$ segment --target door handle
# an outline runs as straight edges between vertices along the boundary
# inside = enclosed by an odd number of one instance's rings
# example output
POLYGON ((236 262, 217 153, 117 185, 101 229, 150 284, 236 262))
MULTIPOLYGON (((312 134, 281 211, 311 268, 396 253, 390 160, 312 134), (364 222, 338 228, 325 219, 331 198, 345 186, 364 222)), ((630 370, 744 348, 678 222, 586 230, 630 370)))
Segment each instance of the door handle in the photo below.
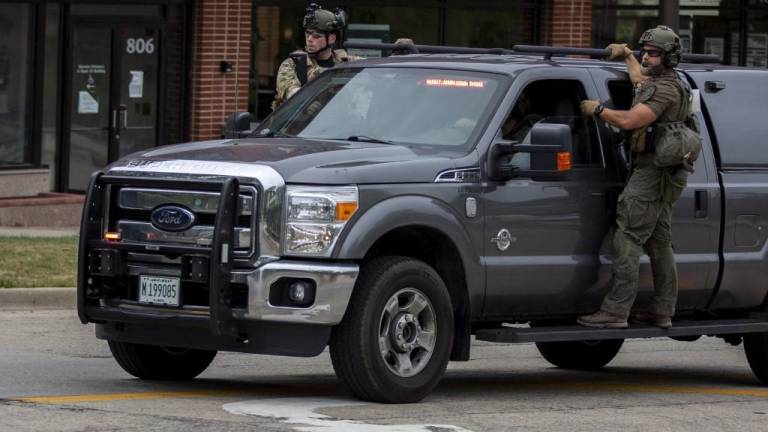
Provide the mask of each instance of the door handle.
POLYGON ((127 105, 121 104, 112 110, 111 127, 115 134, 115 138, 118 139, 120 138, 120 131, 127 128, 127 105), (120 123, 121 118, 122 116, 122 126, 120 123))
POLYGON ((695 193, 695 219, 701 219, 706 218, 708 214, 708 199, 709 195, 707 190, 696 190, 695 193))
POLYGON ((122 129, 127 129, 127 112, 128 108, 126 104, 120 104, 117 109, 120 113, 123 118, 122 121, 123 119, 122 127, 119 128, 122 129))

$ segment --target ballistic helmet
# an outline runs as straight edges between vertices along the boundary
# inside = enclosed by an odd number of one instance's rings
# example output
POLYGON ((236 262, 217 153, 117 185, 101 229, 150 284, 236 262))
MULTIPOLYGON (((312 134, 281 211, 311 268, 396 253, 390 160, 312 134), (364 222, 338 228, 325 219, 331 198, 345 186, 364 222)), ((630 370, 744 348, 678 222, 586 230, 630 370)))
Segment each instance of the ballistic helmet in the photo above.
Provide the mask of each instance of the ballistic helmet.
POLYGON ((314 30, 325 33, 333 33, 341 30, 346 27, 346 15, 344 11, 339 9, 332 11, 326 10, 316 3, 311 3, 306 9, 306 14, 303 20, 303 28, 309 30, 314 30))
POLYGON ((649 45, 660 49, 663 53, 662 60, 665 67, 675 67, 680 62, 681 56, 681 45, 679 36, 671 29, 666 26, 660 25, 655 28, 646 30, 641 37, 639 41, 639 45, 649 45))

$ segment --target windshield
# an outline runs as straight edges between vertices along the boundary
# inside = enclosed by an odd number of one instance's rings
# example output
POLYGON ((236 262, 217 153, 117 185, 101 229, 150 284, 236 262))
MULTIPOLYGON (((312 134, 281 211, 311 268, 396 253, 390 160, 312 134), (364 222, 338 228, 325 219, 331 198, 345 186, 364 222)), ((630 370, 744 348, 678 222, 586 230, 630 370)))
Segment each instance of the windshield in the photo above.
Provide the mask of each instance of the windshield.
POLYGON ((307 139, 344 140, 392 144, 437 146, 448 147, 452 150, 471 145, 479 134, 487 117, 498 102, 501 77, 484 73, 432 69, 388 68, 345 69, 327 71, 287 102, 254 132, 254 136, 294 136, 307 139))

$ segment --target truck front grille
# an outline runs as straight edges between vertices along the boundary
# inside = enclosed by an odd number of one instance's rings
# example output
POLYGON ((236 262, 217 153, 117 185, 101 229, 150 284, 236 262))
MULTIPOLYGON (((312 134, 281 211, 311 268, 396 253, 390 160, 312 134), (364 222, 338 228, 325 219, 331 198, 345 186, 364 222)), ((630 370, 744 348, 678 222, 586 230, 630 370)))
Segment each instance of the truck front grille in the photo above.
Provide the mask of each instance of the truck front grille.
MULTIPOLYGON (((117 185, 111 185, 108 193, 110 205, 107 216, 108 230, 120 232, 123 243, 145 245, 147 250, 152 250, 153 246, 168 245, 197 246, 203 248, 210 248, 213 242, 215 218, 220 197, 218 192, 182 190, 155 188, 121 187, 117 185), (151 219, 152 211, 158 207, 167 205, 180 206, 194 213, 195 221, 193 225, 182 231, 168 231, 154 226, 151 219)), ((239 195, 236 225, 234 231, 233 252, 236 257, 249 257, 256 253, 257 211, 257 190, 251 186, 241 186, 239 195)))

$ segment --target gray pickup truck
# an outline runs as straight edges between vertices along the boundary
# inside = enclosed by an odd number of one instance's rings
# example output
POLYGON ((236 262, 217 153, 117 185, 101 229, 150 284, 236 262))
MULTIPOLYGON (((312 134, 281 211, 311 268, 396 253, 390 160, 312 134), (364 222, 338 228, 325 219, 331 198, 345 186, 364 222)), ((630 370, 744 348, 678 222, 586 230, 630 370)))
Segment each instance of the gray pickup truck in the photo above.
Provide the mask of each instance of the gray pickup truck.
MULTIPOLYGON (((449 360, 468 361, 472 340, 535 343, 546 360, 561 368, 598 369, 612 360, 626 338, 668 337, 690 342, 705 334, 735 345, 742 342, 750 365, 758 379, 768 384, 768 212, 768 71, 695 63, 681 64, 677 73, 692 86, 704 147, 684 194, 675 205, 673 235, 680 285, 673 329, 634 326, 618 331, 575 326, 575 316, 596 311, 611 282, 610 241, 617 199, 627 175, 628 162, 622 132, 580 115, 579 102, 585 98, 606 100, 609 107, 629 109, 633 92, 623 64, 561 56, 565 54, 605 55, 605 51, 523 47, 512 50, 468 50, 415 46, 421 53, 343 64, 312 81, 251 132, 242 127, 230 133, 243 137, 162 147, 129 156, 92 175, 84 210, 79 247, 78 312, 82 323, 96 323, 96 337, 107 340, 117 362, 131 375, 150 380, 191 379, 206 369, 218 351, 314 357, 328 347, 335 371, 346 388, 361 399, 385 402, 413 402, 423 399, 439 382, 449 360)), ((643 257, 637 310, 648 306, 652 289, 650 263, 643 257)))

